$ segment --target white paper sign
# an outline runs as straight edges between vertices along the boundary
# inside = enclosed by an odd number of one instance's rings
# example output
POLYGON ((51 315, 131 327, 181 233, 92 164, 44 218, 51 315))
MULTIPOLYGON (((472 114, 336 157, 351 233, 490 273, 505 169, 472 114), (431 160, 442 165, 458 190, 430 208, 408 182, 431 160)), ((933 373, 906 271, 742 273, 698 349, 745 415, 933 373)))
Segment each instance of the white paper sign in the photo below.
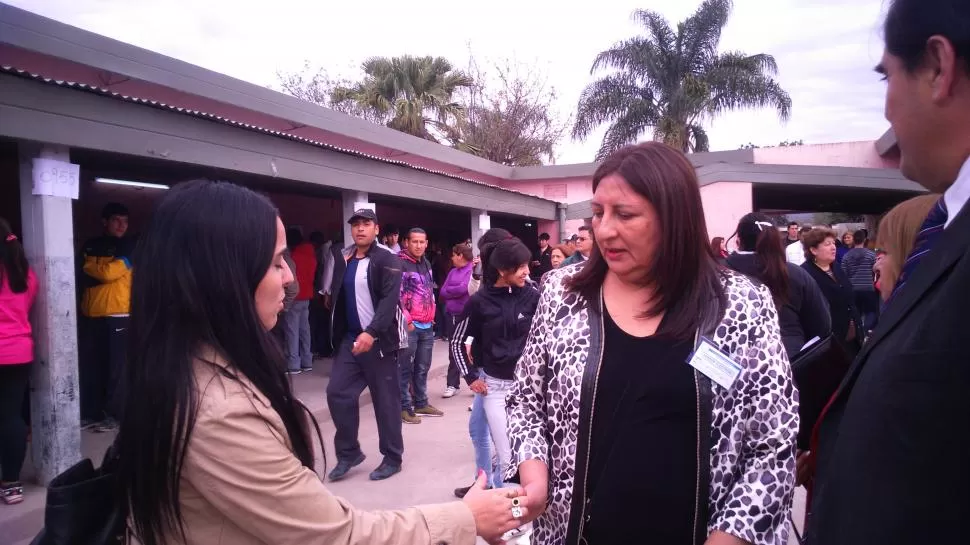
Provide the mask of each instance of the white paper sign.
POLYGON ((490 217, 487 213, 485 214, 479 214, 479 229, 483 231, 487 231, 491 228, 490 223, 490 217))
POLYGON ((700 344, 688 363, 720 386, 729 390, 741 371, 741 366, 728 356, 719 351, 708 339, 701 339, 700 344))
POLYGON ((365 202, 355 202, 353 211, 355 212, 359 210, 365 209, 370 210, 376 213, 376 207, 375 203, 365 202))
POLYGON ((34 158, 32 162, 32 195, 39 195, 61 197, 73 199, 78 199, 79 193, 79 165, 51 159, 41 158, 34 158))

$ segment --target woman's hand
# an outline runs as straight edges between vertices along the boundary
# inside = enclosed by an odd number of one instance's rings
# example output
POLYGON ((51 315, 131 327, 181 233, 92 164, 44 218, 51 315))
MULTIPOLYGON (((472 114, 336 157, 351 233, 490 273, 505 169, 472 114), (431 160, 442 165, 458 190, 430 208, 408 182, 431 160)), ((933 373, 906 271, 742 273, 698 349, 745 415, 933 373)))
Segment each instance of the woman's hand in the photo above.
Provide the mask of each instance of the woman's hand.
POLYGON ((469 385, 470 389, 474 392, 481 395, 487 395, 487 386, 485 382, 481 379, 477 379, 469 385))
POLYGON ((548 499, 548 468, 545 463, 538 460, 527 460, 519 465, 519 476, 525 492, 525 503, 528 508, 528 516, 526 520, 530 522, 542 515, 546 508, 548 499))
POLYGON ((490 543, 497 543, 503 534, 525 524, 530 514, 529 509, 525 504, 524 490, 517 488, 502 488, 486 490, 487 477, 484 471, 480 471, 476 481, 462 500, 471 511, 475 520, 477 534, 490 543), (514 499, 518 499, 518 504, 519 517, 513 516, 514 499))

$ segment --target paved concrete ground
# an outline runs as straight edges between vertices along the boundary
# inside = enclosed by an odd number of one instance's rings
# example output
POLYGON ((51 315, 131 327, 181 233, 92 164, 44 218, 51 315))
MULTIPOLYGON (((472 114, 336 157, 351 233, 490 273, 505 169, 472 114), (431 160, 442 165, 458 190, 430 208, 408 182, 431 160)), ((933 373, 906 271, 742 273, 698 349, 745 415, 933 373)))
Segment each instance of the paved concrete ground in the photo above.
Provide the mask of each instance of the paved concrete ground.
MULTIPOLYGON (((466 387, 457 397, 446 400, 439 397, 444 388, 444 375, 447 365, 447 355, 444 343, 437 343, 429 383, 429 392, 432 403, 446 413, 443 418, 424 418, 421 425, 404 425, 405 451, 403 472, 385 481, 372 483, 367 476, 381 461, 375 422, 367 391, 362 399, 360 438, 363 450, 368 457, 364 464, 353 470, 344 481, 326 484, 332 492, 349 500, 357 507, 363 509, 397 509, 419 504, 451 501, 453 489, 470 483, 474 473, 473 453, 467 432, 468 410, 472 395, 466 387)), ((31 485, 25 503, 15 506, 0 505, 0 542, 11 545, 28 545, 43 523, 44 489, 31 485)), ((329 369, 329 361, 318 360, 312 373, 294 377, 294 387, 299 397, 309 406, 320 422, 328 455, 329 468, 333 468, 333 426, 326 409, 325 391, 329 369)), ((84 454, 99 460, 113 437, 106 434, 83 433, 84 454)), ((796 513, 802 513, 804 496, 800 491, 796 496, 796 513)), ((323 465, 318 463, 318 472, 323 473, 323 465)))

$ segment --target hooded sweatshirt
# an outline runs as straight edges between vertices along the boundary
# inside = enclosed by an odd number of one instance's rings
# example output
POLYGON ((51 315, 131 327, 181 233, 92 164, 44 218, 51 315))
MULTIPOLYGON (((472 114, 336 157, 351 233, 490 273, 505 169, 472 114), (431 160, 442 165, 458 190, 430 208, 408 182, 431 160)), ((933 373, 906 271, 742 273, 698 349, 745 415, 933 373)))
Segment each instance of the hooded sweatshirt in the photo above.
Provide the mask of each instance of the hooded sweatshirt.
POLYGON ((470 262, 463 267, 451 269, 448 273, 445 281, 440 291, 440 296, 445 302, 445 308, 447 313, 451 315, 457 316, 461 314, 470 296, 468 287, 474 267, 473 263, 470 262))
POLYGON ((420 328, 427 328, 434 323, 436 306, 434 295, 434 284, 430 265, 425 258, 416 259, 403 250, 399 255, 402 265, 402 276, 400 296, 401 307, 408 322, 420 328))

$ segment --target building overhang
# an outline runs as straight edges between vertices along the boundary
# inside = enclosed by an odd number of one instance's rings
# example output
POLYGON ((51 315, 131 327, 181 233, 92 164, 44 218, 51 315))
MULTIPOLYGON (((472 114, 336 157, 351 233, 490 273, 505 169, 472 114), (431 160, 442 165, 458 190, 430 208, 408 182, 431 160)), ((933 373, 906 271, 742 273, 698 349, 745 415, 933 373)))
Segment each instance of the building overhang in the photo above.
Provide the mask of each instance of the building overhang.
MULTIPOLYGON (((877 208, 885 211, 886 194, 892 199, 920 193, 926 191, 922 186, 903 177, 898 169, 761 164, 716 163, 697 168, 698 182, 701 187, 721 182, 749 183, 758 188, 765 188, 773 195, 771 208, 784 208, 799 209, 799 202, 808 194, 822 194, 829 192, 841 194, 870 192, 879 198, 873 201, 877 208), (793 197, 789 207, 778 204, 787 189, 793 197)), ((592 216, 591 200, 569 204, 565 215, 568 220, 586 219, 592 216)))
POLYGON ((875 143, 875 148, 878 154, 883 157, 890 155, 898 151, 898 143, 893 129, 889 128, 875 143))
MULTIPOLYGON (((131 91, 134 81, 217 103, 230 108, 212 112, 242 121, 249 115, 254 114, 284 122, 287 127, 279 129, 299 136, 314 132, 311 138, 412 164, 430 163, 449 174, 476 178, 486 181, 507 182, 591 177, 599 163, 590 163, 528 167, 510 167, 323 107, 268 88, 246 82, 147 50, 0 3, 0 44, 16 48, 4 50, 0 46, 0 64, 9 64, 56 79, 71 79, 67 65, 56 70, 52 63, 46 62, 43 71, 3 58, 5 50, 8 57, 16 57, 19 50, 98 70, 108 75, 110 82, 84 81, 91 85, 100 85, 116 91, 187 108, 197 107, 172 99, 164 100, 145 91, 131 91), (341 142, 328 142, 326 135, 339 135, 341 142)), ((695 167, 721 162, 754 162, 752 149, 688 154, 695 167)))
POLYGON ((222 118, 80 86, 62 82, 51 82, 9 73, 0 73, 0 136, 141 157, 147 157, 235 172, 308 183, 336 189, 346 189, 546 220, 557 219, 557 202, 489 185, 332 149, 322 144, 293 138, 222 118))

